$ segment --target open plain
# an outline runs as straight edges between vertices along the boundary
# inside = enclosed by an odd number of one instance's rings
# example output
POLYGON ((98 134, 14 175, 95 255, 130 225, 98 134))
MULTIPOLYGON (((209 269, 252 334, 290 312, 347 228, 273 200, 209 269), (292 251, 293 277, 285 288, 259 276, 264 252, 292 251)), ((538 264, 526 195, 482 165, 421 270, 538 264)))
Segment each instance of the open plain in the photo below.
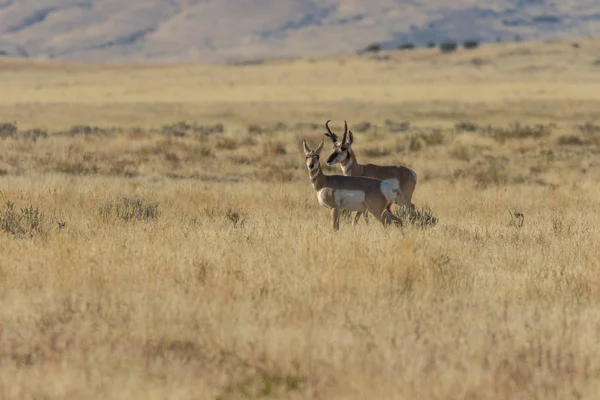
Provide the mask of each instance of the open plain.
MULTIPOLYGON (((432 49, 316 59, 283 60, 247 65, 97 65, 0 59, 0 332, 0 397, 20 399, 242 399, 246 398, 333 399, 595 399, 600 391, 600 120, 600 41, 496 44, 447 54, 432 49), (345 119, 354 133, 358 162, 407 165, 419 174, 413 201, 424 215, 434 214, 438 223, 419 226, 407 223, 403 233, 371 221, 352 227, 348 219, 333 233, 329 212, 319 205, 306 170, 301 145, 302 138, 314 149, 323 138, 325 120, 340 134, 345 119)), ((324 167, 327 174, 340 173, 339 169, 324 167)), ((333 147, 326 139, 324 155, 333 147)))

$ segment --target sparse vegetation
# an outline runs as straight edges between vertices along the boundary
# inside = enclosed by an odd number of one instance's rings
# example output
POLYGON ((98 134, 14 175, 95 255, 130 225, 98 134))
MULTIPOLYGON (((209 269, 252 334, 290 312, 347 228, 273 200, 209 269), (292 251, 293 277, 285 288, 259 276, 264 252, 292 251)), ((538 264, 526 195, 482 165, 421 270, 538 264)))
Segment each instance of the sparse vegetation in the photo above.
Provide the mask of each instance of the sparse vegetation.
MULTIPOLYGON (((386 65, 361 57, 265 61, 265 66, 96 66, 25 61, 18 69, 2 63, 2 119, 18 127, 1 140, 0 165, 0 290, 3 298, 0 314, 0 397, 53 399, 72 398, 298 398, 514 399, 596 397, 600 354, 596 347, 600 297, 598 240, 600 180, 595 71, 572 61, 570 43, 486 45, 485 56, 495 68, 474 68, 467 53, 448 58, 424 49, 394 55, 386 65), (318 203, 301 148, 302 138, 313 148, 325 138, 322 164, 327 173, 342 173, 323 164, 333 145, 323 134, 327 118, 338 135, 346 118, 351 129, 363 121, 372 125, 366 134, 356 134, 354 149, 360 162, 408 166, 418 174, 413 210, 391 207, 405 221, 404 229, 384 228, 372 217, 351 227, 352 217, 345 217, 338 232, 332 233, 330 213, 318 203), (224 134, 200 134, 187 122, 182 136, 165 133, 161 128, 175 121, 222 121, 224 134), (68 134, 71 125, 107 127, 106 134, 68 134), (546 64, 561 69, 550 82, 531 68, 546 64), (35 141, 23 133, 39 127, 47 131, 35 141), (265 128, 262 136, 247 133, 249 123, 265 128)), ((581 60, 593 60, 596 47, 586 41, 576 53, 581 60)))

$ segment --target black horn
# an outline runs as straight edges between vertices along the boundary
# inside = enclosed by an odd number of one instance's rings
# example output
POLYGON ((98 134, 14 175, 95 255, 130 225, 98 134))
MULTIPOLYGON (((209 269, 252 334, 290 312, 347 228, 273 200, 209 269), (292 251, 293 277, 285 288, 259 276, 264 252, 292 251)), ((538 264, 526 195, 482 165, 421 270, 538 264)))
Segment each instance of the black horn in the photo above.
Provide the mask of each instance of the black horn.
POLYGON ((342 143, 345 143, 346 141, 347 136, 348 134, 348 130, 347 123, 348 122, 344 121, 345 125, 344 132, 343 136, 342 143))
POLYGON ((328 120, 325 124, 326 128, 328 132, 324 134, 332 140, 334 144, 338 142, 338 138, 331 130, 328 125, 328 123, 332 120, 328 120))

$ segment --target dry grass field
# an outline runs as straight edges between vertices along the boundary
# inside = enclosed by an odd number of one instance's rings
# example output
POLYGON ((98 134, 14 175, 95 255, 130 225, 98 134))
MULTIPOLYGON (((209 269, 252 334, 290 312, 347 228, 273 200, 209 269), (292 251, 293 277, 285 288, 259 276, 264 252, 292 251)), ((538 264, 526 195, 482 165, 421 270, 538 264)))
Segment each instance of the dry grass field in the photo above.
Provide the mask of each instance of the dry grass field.
MULTIPOLYGON (((0 262, 0 398, 29 399, 368 399, 596 399, 600 389, 600 125, 599 42, 581 41, 578 48, 568 43, 529 43, 494 45, 445 55, 433 50, 234 66, 148 65, 99 66, 0 59, 0 262), (438 217, 437 224, 423 227, 407 223, 403 232, 371 222, 352 227, 347 218, 334 234, 328 211, 319 206, 304 164, 300 141, 305 138, 313 149, 322 139, 327 118, 338 133, 346 119, 354 133, 358 162, 409 165, 420 177, 412 202, 438 217)), ((340 169, 324 168, 331 175, 340 169)))

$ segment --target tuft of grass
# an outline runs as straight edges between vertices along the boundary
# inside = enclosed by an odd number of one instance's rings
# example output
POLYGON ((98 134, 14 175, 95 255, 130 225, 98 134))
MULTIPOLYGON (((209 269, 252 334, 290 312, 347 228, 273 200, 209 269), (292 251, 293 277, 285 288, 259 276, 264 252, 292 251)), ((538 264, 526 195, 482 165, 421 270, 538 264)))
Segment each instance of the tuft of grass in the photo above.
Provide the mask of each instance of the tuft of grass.
POLYGON ((434 146, 444 144, 445 140, 445 138, 441 130, 442 129, 434 129, 430 132, 426 133, 421 133, 419 136, 424 143, 429 146, 434 146))
POLYGON ((410 224, 418 228, 422 229, 434 227, 438 221, 438 217, 435 216, 429 207, 424 207, 420 209, 416 207, 409 207, 402 205, 392 212, 395 216, 402 220, 405 225, 410 224))
POLYGON ((281 396, 288 397, 289 393, 300 389, 306 381, 305 376, 291 375, 285 375, 278 373, 261 372, 260 374, 253 375, 244 379, 229 384, 226 388, 223 393, 216 397, 219 400, 226 400, 232 398, 241 398, 254 399, 271 397, 275 396, 277 397, 281 396))
POLYGON ((444 144, 446 140, 444 135, 440 129, 436 128, 426 132, 421 132, 417 134, 411 136, 409 140, 409 150, 415 152, 421 150, 423 146, 436 146, 444 144))
POLYGON ((107 202, 100 207, 99 212, 100 215, 104 220, 119 219, 125 222, 148 221, 156 220, 160 214, 158 209, 159 205, 158 202, 146 202, 138 198, 124 196, 116 200, 112 200, 107 202))
POLYGON ((417 152, 421 150, 422 148, 423 147, 419 136, 415 135, 411 135, 409 139, 409 151, 413 152, 417 152))
POLYGON ((199 218, 196 217, 192 218, 192 222, 199 223, 201 218, 210 223, 221 222, 225 222, 231 225, 234 229, 241 228, 246 224, 246 218, 243 213, 234 209, 230 207, 225 208, 221 206, 216 206, 214 207, 206 207, 203 211, 203 215, 199 218))
POLYGON ((48 236, 53 226, 53 219, 40 212, 39 208, 32 205, 20 209, 19 211, 15 210, 14 203, 10 201, 6 201, 4 209, 0 213, 0 230, 18 239, 40 237, 44 238, 48 236))

